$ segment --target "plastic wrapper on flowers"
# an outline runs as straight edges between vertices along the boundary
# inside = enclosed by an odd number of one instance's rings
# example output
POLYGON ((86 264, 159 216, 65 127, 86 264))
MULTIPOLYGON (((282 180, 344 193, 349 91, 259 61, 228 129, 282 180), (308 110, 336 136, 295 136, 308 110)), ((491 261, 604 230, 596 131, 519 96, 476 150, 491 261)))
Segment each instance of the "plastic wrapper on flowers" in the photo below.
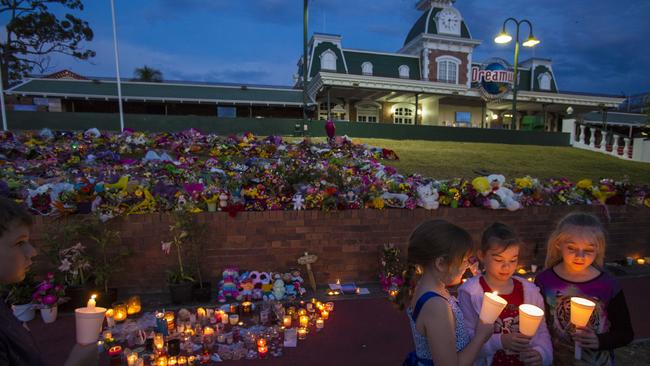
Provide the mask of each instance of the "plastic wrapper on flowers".
POLYGON ((475 207, 515 210, 531 206, 594 204, 624 204, 642 207, 650 207, 650 189, 620 181, 609 180, 572 182, 564 178, 542 180, 531 177, 512 177, 512 181, 501 175, 440 180, 415 174, 402 176, 389 162, 399 159, 394 151, 352 142, 344 136, 327 143, 319 143, 308 140, 288 141, 278 136, 258 137, 250 134, 223 136, 203 133, 194 129, 176 133, 145 133, 127 129, 122 134, 91 130, 83 132, 49 131, 18 133, 0 132, 0 193, 22 203, 35 215, 96 214, 104 221, 118 216, 170 211, 222 211, 234 216, 243 211, 290 210, 402 209, 450 207, 455 208, 475 207))

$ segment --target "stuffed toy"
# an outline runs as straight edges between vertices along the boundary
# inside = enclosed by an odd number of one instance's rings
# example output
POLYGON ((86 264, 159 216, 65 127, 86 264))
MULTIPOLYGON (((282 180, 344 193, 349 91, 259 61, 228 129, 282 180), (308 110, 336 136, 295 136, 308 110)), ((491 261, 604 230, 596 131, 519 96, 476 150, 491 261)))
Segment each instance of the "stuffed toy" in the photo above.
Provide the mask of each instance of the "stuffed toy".
POLYGON ((435 210, 439 208, 439 204, 438 200, 439 196, 437 189, 433 188, 432 182, 426 185, 422 185, 417 188, 417 192, 418 196, 417 204, 427 210, 435 210))
POLYGON ((253 284, 252 295, 253 300, 261 300, 262 298, 262 284, 260 280, 260 272, 256 271, 252 271, 251 273, 250 271, 249 277, 253 284))
POLYGON ((254 286, 252 281, 249 277, 247 272, 240 276, 240 280, 239 291, 241 296, 244 301, 251 301, 253 296, 253 290, 254 286))
POLYGON ((284 282, 280 274, 275 274, 274 278, 275 280, 273 285, 273 289, 272 293, 273 297, 276 301, 279 301, 283 299, 285 295, 286 290, 284 282))
POLYGON ((272 292, 273 288, 273 284, 271 284, 271 278, 272 278, 270 274, 266 272, 261 272, 260 275, 259 279, 261 283, 262 295, 263 300, 267 301, 271 299, 272 292))
POLYGON ((294 299, 297 295, 297 293, 294 285, 292 281, 292 278, 291 273, 285 273, 282 275, 282 279, 284 283, 285 287, 285 296, 290 299, 294 299))
POLYGON ((239 274, 238 269, 234 268, 226 268, 222 274, 223 278, 219 284, 218 297, 218 301, 222 303, 226 302, 228 298, 231 298, 240 301, 241 297, 238 290, 239 286, 239 274))
POLYGON ((521 204, 517 200, 517 196, 513 191, 508 188, 504 187, 505 179, 504 175, 491 175, 487 177, 488 182, 489 181, 492 188, 492 193, 498 196, 498 200, 496 199, 490 199, 491 207, 496 209, 500 207, 499 203, 503 205, 507 210, 511 211, 515 211, 521 208, 521 204))
POLYGON ((299 270, 293 270, 291 273, 291 281, 298 296, 302 296, 307 291, 303 288, 302 284, 303 286, 304 281, 299 270))

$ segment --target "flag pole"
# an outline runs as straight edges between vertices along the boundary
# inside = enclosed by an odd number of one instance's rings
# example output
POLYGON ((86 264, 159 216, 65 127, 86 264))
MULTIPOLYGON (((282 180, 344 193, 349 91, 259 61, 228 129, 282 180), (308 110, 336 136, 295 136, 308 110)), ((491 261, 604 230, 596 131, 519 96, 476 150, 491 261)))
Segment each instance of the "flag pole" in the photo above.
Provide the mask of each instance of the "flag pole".
POLYGON ((114 48, 116 68, 117 83, 118 95, 118 99, 120 122, 120 131, 123 132, 124 130, 124 121, 122 99, 121 84, 119 64, 119 59, 117 39, 116 26, 115 8, 114 4, 114 0, 111 0, 112 24, 113 35, 114 43, 114 48))

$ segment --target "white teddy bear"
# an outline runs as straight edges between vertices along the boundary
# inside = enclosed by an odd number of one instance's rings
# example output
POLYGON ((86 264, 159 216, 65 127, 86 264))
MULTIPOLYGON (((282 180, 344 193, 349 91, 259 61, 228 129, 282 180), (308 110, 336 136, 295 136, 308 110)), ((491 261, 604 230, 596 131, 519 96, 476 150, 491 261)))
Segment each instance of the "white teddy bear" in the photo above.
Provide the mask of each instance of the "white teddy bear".
MULTIPOLYGON (((517 195, 511 190, 503 186, 506 180, 503 175, 495 175, 489 175, 487 178, 493 188, 493 193, 500 197, 501 202, 507 210, 511 211, 515 211, 521 209, 521 204, 517 200, 517 195)), ((498 209, 500 205, 498 200, 492 199, 490 202, 492 209, 498 209)))
POLYGON ((435 210, 439 208, 439 204, 438 200, 439 196, 437 189, 433 188, 433 182, 428 184, 417 187, 418 200, 417 201, 418 206, 420 206, 428 210, 435 210))

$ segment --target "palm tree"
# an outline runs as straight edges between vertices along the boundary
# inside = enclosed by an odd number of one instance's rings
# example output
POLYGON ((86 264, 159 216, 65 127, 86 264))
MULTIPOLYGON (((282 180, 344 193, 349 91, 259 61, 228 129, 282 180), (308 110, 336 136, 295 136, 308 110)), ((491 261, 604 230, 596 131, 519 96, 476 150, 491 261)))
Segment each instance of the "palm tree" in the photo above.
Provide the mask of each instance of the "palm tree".
POLYGON ((163 78, 162 76, 162 72, 146 65, 140 68, 136 68, 134 72, 135 79, 139 81, 150 82, 162 82, 163 78))

